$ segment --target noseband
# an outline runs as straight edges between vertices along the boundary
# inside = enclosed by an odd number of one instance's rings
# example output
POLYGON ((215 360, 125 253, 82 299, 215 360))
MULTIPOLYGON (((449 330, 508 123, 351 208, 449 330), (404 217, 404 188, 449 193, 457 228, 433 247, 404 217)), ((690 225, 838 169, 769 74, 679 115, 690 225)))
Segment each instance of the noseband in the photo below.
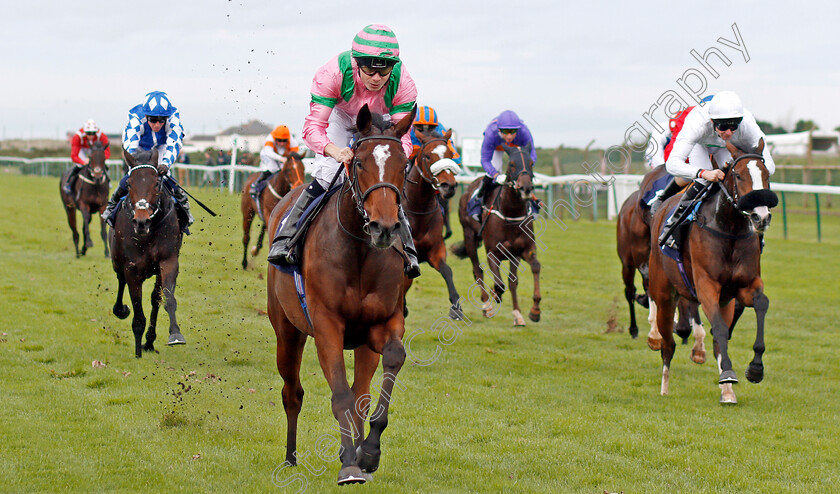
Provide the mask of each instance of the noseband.
POLYGON ((387 182, 379 182, 371 186, 362 193, 360 188, 358 176, 358 170, 362 164, 361 160, 355 157, 355 153, 362 142, 377 140, 385 140, 394 141, 402 145, 402 141, 396 137, 381 135, 363 137, 355 141, 352 148, 354 152, 354 156, 351 169, 351 187, 356 208, 364 221, 364 225, 363 230, 367 233, 370 220, 368 213, 364 208, 364 203, 369 195, 374 191, 380 188, 387 188, 393 190, 396 196, 398 206, 401 200, 401 195, 400 191, 394 184, 387 182))
MULTIPOLYGON (((127 201, 131 209, 130 210, 133 217, 137 209, 138 210, 150 210, 151 212, 149 218, 153 219, 161 210, 160 204, 161 200, 160 196, 162 184, 162 180, 158 176, 158 182, 156 187, 158 191, 158 197, 156 202, 153 206, 145 199, 141 199, 133 204, 129 201, 127 201)), ((155 170, 157 177, 157 167, 149 164, 143 164, 131 168, 128 173, 129 176, 135 171, 142 168, 150 168, 155 170)))
POLYGON ((765 162, 763 156, 753 153, 749 153, 741 156, 734 160, 724 171, 724 180, 721 181, 720 190, 728 201, 736 211, 746 217, 750 217, 750 212, 742 210, 738 205, 739 197, 737 185, 733 174, 733 192, 730 193, 725 183, 730 171, 733 170, 737 163, 746 159, 755 159, 760 161, 764 166, 765 162))

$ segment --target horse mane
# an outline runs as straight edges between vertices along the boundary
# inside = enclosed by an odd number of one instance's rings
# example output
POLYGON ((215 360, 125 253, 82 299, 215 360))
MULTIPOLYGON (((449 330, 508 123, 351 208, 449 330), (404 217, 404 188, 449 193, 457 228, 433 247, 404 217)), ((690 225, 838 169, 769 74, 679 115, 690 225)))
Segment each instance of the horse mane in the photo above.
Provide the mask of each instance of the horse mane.
POLYGON ((135 160, 137 165, 144 164, 149 164, 152 160, 153 150, 142 150, 132 154, 135 160))
MULTIPOLYGON (((372 126, 378 129, 381 133, 395 125, 392 121, 385 119, 383 115, 377 113, 371 112, 371 116, 372 120, 371 122, 372 126)), ((347 128, 347 130, 352 132, 355 136, 359 134, 359 130, 355 124, 347 128)))
POLYGON ((295 152, 291 152, 289 156, 289 157, 294 159, 297 160, 302 160, 303 158, 299 153, 295 152))

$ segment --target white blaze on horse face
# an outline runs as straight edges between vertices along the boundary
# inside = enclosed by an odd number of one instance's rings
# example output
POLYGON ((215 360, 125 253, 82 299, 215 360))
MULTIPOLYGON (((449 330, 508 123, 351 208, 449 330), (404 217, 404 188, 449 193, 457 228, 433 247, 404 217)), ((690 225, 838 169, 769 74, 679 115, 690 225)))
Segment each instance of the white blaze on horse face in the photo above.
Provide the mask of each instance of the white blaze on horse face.
POLYGON ((759 190, 764 188, 762 173, 760 169, 756 160, 751 160, 747 165, 752 181, 752 186, 753 190, 759 190))
POLYGON ((386 167, 387 160, 391 155, 388 145, 380 144, 375 147, 373 151, 373 156, 376 163, 379 168, 379 178, 380 182, 384 181, 385 165, 386 167))
POLYGON ((441 145, 436 146, 432 152, 433 153, 439 156, 440 159, 444 159, 445 155, 447 149, 445 145, 441 144, 441 145))

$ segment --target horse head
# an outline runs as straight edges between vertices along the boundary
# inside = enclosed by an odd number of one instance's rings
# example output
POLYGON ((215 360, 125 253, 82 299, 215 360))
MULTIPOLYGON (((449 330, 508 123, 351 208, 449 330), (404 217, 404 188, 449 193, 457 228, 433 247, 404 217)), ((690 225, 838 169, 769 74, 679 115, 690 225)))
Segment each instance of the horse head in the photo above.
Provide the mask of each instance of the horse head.
POLYGON ((303 184, 305 176, 305 171, 301 156, 298 153, 292 152, 283 165, 281 171, 285 178, 288 185, 288 189, 280 192, 283 196, 291 189, 303 184))
POLYGON ((456 182, 455 177, 461 170, 452 159, 454 155, 448 144, 452 134, 452 129, 447 130, 444 134, 432 131, 427 134, 415 128, 415 134, 421 143, 416 160, 416 164, 422 178, 441 194, 444 199, 450 199, 455 193, 456 182))
POLYGON ((105 147, 101 142, 96 142, 91 146, 91 150, 89 158, 88 168, 92 178, 95 183, 102 183, 104 180, 107 172, 105 155, 104 151, 105 147))
POLYGON ((755 230, 762 233, 768 228, 771 220, 771 214, 769 210, 778 204, 778 196, 769 189, 769 172, 766 167, 762 155, 764 148, 764 139, 761 138, 757 147, 753 152, 746 152, 735 147, 730 141, 726 145, 733 158, 731 165, 727 168, 723 186, 729 193, 736 209, 749 218, 755 230))
POLYGON ((520 195, 523 200, 526 200, 532 196, 534 172, 533 171, 533 161, 530 156, 531 148, 530 144, 523 146, 510 146, 502 142, 502 148, 508 155, 510 159, 508 167, 506 183, 509 183, 520 195))
POLYGON ((125 160, 129 167, 127 183, 128 191, 127 200, 135 232, 139 236, 145 236, 150 232, 153 218, 161 213, 161 204, 163 195, 162 188, 162 181, 157 171, 158 153, 156 149, 152 151, 142 151, 134 155, 124 151, 125 160))
POLYGON ((398 211, 401 193, 404 184, 407 159, 400 138, 409 131, 416 112, 416 106, 411 113, 394 125, 390 126, 378 115, 373 115, 366 104, 358 114, 355 127, 356 131, 353 147, 354 155, 349 171, 356 207, 364 221, 363 229, 370 235, 373 245, 379 248, 389 248, 397 238, 397 229, 401 227, 398 218, 398 211))

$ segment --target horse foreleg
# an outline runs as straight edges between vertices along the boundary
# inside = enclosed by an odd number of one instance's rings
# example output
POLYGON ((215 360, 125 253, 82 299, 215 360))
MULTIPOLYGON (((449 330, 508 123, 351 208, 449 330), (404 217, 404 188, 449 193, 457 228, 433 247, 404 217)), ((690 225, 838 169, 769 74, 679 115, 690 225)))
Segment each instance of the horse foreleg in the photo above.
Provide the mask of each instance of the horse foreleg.
POLYGON ((114 305, 112 311, 119 319, 124 319, 130 314, 130 310, 127 305, 123 304, 123 300, 124 292, 126 284, 124 276, 118 275, 118 290, 116 300, 114 305))
POLYGON ((703 364, 706 360, 706 351, 704 342, 706 333, 700 318, 698 304, 691 302, 687 302, 687 316, 690 322, 695 342, 691 351, 691 360, 698 364, 703 364))
POLYGON ((101 238, 103 242, 104 248, 104 255, 106 258, 110 257, 109 242, 107 236, 107 225, 105 220, 101 217, 101 213, 104 212, 104 205, 101 212, 100 210, 96 216, 99 218, 101 234, 101 238))
POLYGON ((77 229, 76 223, 77 219, 76 210, 75 206, 71 203, 69 206, 65 202, 65 211, 68 219, 68 223, 72 233, 73 237, 73 241, 77 258, 80 257, 79 246, 78 247, 79 239, 79 235, 77 229))
POLYGON ((337 481, 339 485, 351 483, 364 483, 365 479, 356 461, 356 454, 354 444, 359 437, 363 434, 363 430, 357 430, 353 416, 355 411, 354 394, 347 381, 343 350, 344 329, 343 324, 324 315, 319 316, 319 311, 316 304, 310 304, 311 310, 314 318, 313 324, 318 330, 315 341, 319 362, 331 391, 331 402, 333 415, 338 422, 341 437, 339 455, 341 466, 337 481))
POLYGON ((751 383, 760 383, 763 379, 763 368, 762 357, 765 350, 764 333, 764 326, 766 314, 769 307, 769 299, 763 292, 763 286, 758 282, 752 286, 739 292, 739 300, 743 306, 753 306, 756 313, 757 328, 756 337, 753 347, 754 353, 754 357, 745 372, 745 376, 751 383))
POLYGON ((634 303, 636 300, 635 275, 636 269, 633 267, 626 264, 622 264, 622 277, 625 287, 624 291, 625 297, 629 307, 630 323, 628 330, 631 338, 636 339, 638 335, 638 328, 636 320, 635 309, 634 303))
POLYGON ((537 258, 536 249, 535 249, 525 253, 524 259, 530 265, 534 282, 533 305, 529 313, 529 318, 534 322, 538 322, 541 317, 541 313, 540 304, 541 300, 540 279, 541 265, 537 258))
POLYGON ((249 207, 247 211, 243 211, 243 221, 242 225, 243 229, 243 237, 242 241, 243 245, 243 254, 242 265, 243 269, 247 269, 248 261, 248 245, 250 241, 250 231, 254 216, 254 209, 249 207))
POLYGON ((707 278, 701 278, 695 277, 698 299, 708 319, 711 323, 715 354, 719 370, 719 384, 721 391, 720 403, 725 404, 735 404, 737 400, 732 385, 738 382, 736 375, 732 368, 732 363, 728 355, 728 330, 732 317, 734 307, 731 302, 725 307, 719 306, 720 292, 720 285, 707 278))
POLYGON ((142 337, 145 330, 146 319, 143 311, 142 302, 142 286, 143 280, 137 276, 132 276, 126 280, 128 287, 134 314, 132 322, 132 329, 135 340, 135 354, 136 358, 142 358, 142 337))
POLYGON ((84 239, 84 243, 83 247, 81 251, 81 255, 85 255, 88 248, 92 247, 93 244, 90 233, 90 223, 92 216, 89 207, 84 207, 81 209, 82 215, 82 226, 84 239))
POLYGON ((257 256, 263 245, 267 227, 265 223, 261 223, 260 231, 258 237, 257 241, 254 248, 252 250, 252 255, 257 256))
POLYGON ((513 325, 521 327, 525 325, 525 321, 521 313, 517 293, 518 284, 517 271, 517 263, 513 261, 510 261, 510 269, 508 277, 508 286, 510 290, 513 309, 513 317, 514 321, 513 325))
MULTIPOLYGON (((379 361, 379 354, 370 349, 367 345, 362 345, 354 350, 354 378, 352 387, 355 406, 353 415, 355 430, 362 432, 369 413, 370 405, 372 400, 371 389, 371 381, 376 371, 379 361)), ((364 438, 361 433, 356 439, 354 443, 356 449, 357 461, 360 467, 365 471, 361 464, 360 457, 360 447, 364 438)))
MULTIPOLYGON (((492 305, 489 301, 489 294, 487 289, 483 280, 483 269, 481 264, 478 259, 478 241, 472 230, 465 227, 464 232, 465 237, 464 241, 466 254, 470 258, 473 268, 473 272, 475 283, 478 287, 480 291, 480 296, 482 304, 482 311, 486 317, 487 310, 492 310, 492 305)), ((470 295, 468 289, 468 296, 470 295)))
POLYGON ((449 317, 454 320, 464 320, 464 315, 460 303, 460 296, 457 291, 454 284, 452 271, 446 262, 446 248, 444 242, 440 241, 430 250, 428 257, 428 263, 441 274, 447 286, 450 304, 449 317))
POLYGON ((674 314, 676 309, 674 300, 670 298, 666 298, 665 300, 661 300, 656 312, 656 322, 661 336, 660 351, 663 364, 661 386, 661 395, 667 395, 669 392, 670 374, 670 366, 674 353, 676 345, 673 335, 674 314))
POLYGON ((655 351, 661 349, 662 339, 657 323, 657 306, 653 299, 650 299, 649 304, 649 312, 648 321, 651 326, 647 339, 648 345, 650 349, 655 351))
POLYGON ((165 308, 168 314, 170 323, 168 345, 185 344, 185 339, 181 332, 176 319, 177 302, 174 295, 179 267, 178 257, 175 255, 170 259, 160 263, 160 272, 162 288, 162 294, 165 300, 165 308))
POLYGON ((276 364, 279 373, 284 382, 282 390, 282 399, 287 421, 286 462, 292 466, 297 465, 296 448, 296 437, 298 417, 301 410, 304 392, 300 379, 300 370, 303 352, 306 342, 307 336, 295 328, 287 318, 283 315, 277 322, 275 326, 275 333, 277 341, 276 356, 276 364))
POLYGON ((492 300, 487 301, 490 303, 485 304, 486 310, 484 310, 485 317, 490 318, 494 316, 496 311, 500 309, 503 294, 505 290, 505 285, 504 280, 501 275, 501 269, 500 271, 501 262, 493 252, 488 251, 487 256, 488 267, 491 273, 493 281, 493 287, 492 300), (493 305, 494 301, 496 305, 493 305))
POLYGON ((392 332, 390 339, 386 341, 382 348, 383 378, 379 399, 375 411, 371 414, 370 425, 370 432, 362 444, 358 453, 359 465, 364 472, 372 473, 378 468, 381 451, 380 447, 381 441, 381 435, 388 423, 388 412, 394 386, 399 372, 405 361, 406 353, 400 338, 392 332))
POLYGON ((156 323, 162 297, 161 282, 161 276, 157 275, 155 278, 155 284, 151 294, 151 313, 150 313, 148 329, 146 333, 146 342, 142 349, 145 351, 155 351, 153 344, 156 339, 156 323))

